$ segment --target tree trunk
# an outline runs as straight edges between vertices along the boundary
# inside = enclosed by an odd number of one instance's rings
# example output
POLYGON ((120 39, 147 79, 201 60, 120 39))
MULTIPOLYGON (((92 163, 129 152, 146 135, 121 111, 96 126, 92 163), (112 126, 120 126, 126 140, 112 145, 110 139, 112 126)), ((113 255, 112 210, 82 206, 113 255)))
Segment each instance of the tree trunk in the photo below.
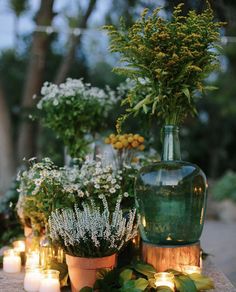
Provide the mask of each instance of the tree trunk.
POLYGON ((14 21, 14 46, 16 50, 18 47, 18 43, 19 35, 18 31, 19 23, 19 17, 16 15, 15 14, 14 21))
POLYGON ((200 244, 199 242, 191 244, 185 245, 167 246, 155 245, 143 242, 142 245, 142 257, 143 261, 148 263, 152 265, 158 272, 163 272, 169 269, 173 269, 181 271, 185 266, 196 266, 200 267, 201 262, 200 257, 200 244))
POLYGON ((15 160, 13 148, 12 134, 12 130, 10 116, 6 102, 6 101, 3 90, 2 89, 0 85, 0 196, 4 194, 7 189, 9 188, 12 178, 14 174, 15 168, 14 162, 15 160))
MULTIPOLYGON (((73 64, 73 63, 75 56, 76 49, 78 48, 81 43, 82 31, 81 34, 77 35, 71 34, 69 39, 69 43, 68 50, 60 65, 57 73, 55 79, 55 84, 59 84, 63 82, 67 76, 70 69, 73 64)), ((96 4, 96 0, 90 0, 86 11, 84 15, 80 21, 78 23, 78 27, 82 29, 86 28, 88 20, 94 9, 96 4)))
MULTIPOLYGON (((18 162, 20 162, 24 157, 28 158, 34 156, 36 147, 35 142, 36 138, 35 136, 36 132, 35 130, 35 126, 28 118, 27 112, 32 109, 35 104, 32 98, 34 94, 39 94, 42 85, 44 80, 44 74, 46 61, 46 57, 50 42, 49 36, 44 32, 34 32, 30 57, 27 70, 27 74, 22 98, 22 102, 21 107, 23 115, 19 130, 18 144, 17 146, 18 162)), ((50 25, 53 18, 53 4, 54 0, 41 0, 40 7, 36 19, 36 25, 46 26, 50 25)))

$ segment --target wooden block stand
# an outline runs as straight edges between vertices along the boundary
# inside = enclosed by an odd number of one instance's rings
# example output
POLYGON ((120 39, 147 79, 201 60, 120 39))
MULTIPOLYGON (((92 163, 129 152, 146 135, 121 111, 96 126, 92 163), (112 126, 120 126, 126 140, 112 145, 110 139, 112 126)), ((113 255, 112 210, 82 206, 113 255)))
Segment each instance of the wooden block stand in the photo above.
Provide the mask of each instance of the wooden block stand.
POLYGON ((154 267, 158 272, 162 272, 168 269, 175 269, 181 271, 181 267, 185 265, 200 266, 200 242, 192 244, 176 246, 171 246, 155 245, 144 242, 142 242, 142 257, 143 261, 154 266, 154 267))

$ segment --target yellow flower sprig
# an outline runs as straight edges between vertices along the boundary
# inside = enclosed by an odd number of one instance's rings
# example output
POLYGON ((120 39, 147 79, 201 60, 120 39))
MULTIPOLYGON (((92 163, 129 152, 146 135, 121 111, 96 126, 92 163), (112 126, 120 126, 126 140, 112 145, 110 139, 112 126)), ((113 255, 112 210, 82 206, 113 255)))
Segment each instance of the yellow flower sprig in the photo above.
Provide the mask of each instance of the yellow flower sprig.
POLYGON ((118 150, 129 149, 133 149, 137 150, 142 151, 145 149, 144 142, 144 137, 138 134, 134 134, 130 133, 131 134, 126 134, 120 135, 110 134, 109 137, 105 138, 105 143, 107 144, 111 144, 114 149, 118 150))

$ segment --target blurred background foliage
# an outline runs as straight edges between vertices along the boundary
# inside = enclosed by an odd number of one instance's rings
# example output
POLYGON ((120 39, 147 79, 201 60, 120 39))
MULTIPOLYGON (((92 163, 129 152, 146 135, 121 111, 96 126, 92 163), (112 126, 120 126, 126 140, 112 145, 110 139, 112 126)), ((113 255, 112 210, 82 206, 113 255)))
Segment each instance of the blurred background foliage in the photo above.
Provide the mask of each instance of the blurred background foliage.
MULTIPOLYGON (((117 25, 122 15, 129 26, 145 7, 153 8, 160 5, 164 7, 163 15, 169 17, 174 6, 183 1, 173 0, 162 0, 158 1, 146 0, 46 0, 4 0, 0 17, 5 11, 10 12, 14 20, 14 44, 10 47, 0 46, 0 192, 1 196, 7 194, 2 200, 2 206, 7 205, 10 209, 6 216, 6 208, 0 212, 9 223, 12 218, 11 211, 14 207, 15 197, 10 195, 8 189, 12 187, 10 193, 14 195, 15 184, 11 187, 12 180, 21 164, 24 157, 29 158, 33 156, 41 158, 49 155, 56 164, 63 164, 64 149, 62 144, 49 129, 45 129, 37 122, 29 119, 29 115, 34 113, 36 100, 31 99, 34 94, 39 94, 43 82, 47 80, 58 83, 63 82, 67 77, 82 78, 93 85, 103 88, 107 85, 114 88, 124 80, 112 72, 112 68, 117 62, 117 56, 108 53, 108 39, 106 35, 100 28, 105 24, 112 24, 117 25), (39 32, 35 30, 23 32, 18 29, 22 18, 30 18, 35 28, 43 26, 54 27, 55 22, 58 30, 49 29, 45 32, 39 32), (78 28, 77 32, 73 34, 68 30, 78 28)), ((236 87, 236 17, 236 2, 232 0, 211 1, 216 20, 227 21, 227 25, 222 31, 222 41, 223 48, 220 53, 222 67, 219 72, 212 74, 208 81, 212 85, 216 85, 218 89, 209 93, 198 101, 199 116, 193 119, 189 118, 181 130, 181 142, 183 158, 199 165, 206 173, 208 177, 215 180, 223 175, 227 170, 236 171, 236 103, 235 99, 236 87)), ((138 120, 129 119, 123 131, 140 133, 146 137, 149 146, 161 153, 160 127, 151 121, 144 122, 142 118, 138 120)), ((185 0, 184 13, 191 9, 201 11, 204 7, 205 1, 185 0)), ((113 115, 109 117, 109 128, 104 135, 115 131, 115 120, 123 108, 115 108, 113 115)))

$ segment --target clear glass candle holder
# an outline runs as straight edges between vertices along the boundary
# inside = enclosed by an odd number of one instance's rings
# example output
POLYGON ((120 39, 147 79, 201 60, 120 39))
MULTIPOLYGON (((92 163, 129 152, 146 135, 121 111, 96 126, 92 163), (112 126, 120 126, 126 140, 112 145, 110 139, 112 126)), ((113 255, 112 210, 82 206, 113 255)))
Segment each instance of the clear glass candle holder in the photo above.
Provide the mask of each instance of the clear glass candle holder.
POLYGON ((39 267, 40 263, 40 255, 39 251, 31 251, 27 253, 26 258, 26 267, 39 267))
POLYGON ((14 250, 15 250, 19 252, 25 252, 26 247, 25 245, 25 241, 23 240, 16 240, 18 241, 14 241, 13 244, 12 242, 14 250))
POLYGON ((155 284, 157 288, 160 287, 169 287, 173 292, 175 287, 174 280, 174 275, 167 272, 160 272, 155 274, 155 284))
POLYGON ((30 267, 26 268, 26 269, 24 281, 24 290, 28 292, 38 292, 40 288, 42 273, 41 269, 38 267, 30 267))
POLYGON ((43 269, 49 269, 51 268, 51 264, 54 263, 62 264, 64 259, 64 252, 61 248, 54 245, 52 243, 48 236, 46 236, 41 240, 40 245, 40 264, 43 269))
POLYGON ((21 239, 23 240, 17 240, 12 243, 13 247, 13 249, 19 252, 21 257, 21 264, 24 265, 25 265, 26 257, 26 245, 25 240, 21 239))
POLYGON ((9 250, 4 251, 3 262, 3 271, 7 273, 19 273, 21 270, 21 260, 20 253, 17 251, 13 249, 7 249, 9 250))
POLYGON ((45 270, 42 272, 42 276, 41 281, 39 292, 60 292, 60 287, 59 276, 60 272, 56 270, 54 270, 48 269, 50 270, 45 270))

